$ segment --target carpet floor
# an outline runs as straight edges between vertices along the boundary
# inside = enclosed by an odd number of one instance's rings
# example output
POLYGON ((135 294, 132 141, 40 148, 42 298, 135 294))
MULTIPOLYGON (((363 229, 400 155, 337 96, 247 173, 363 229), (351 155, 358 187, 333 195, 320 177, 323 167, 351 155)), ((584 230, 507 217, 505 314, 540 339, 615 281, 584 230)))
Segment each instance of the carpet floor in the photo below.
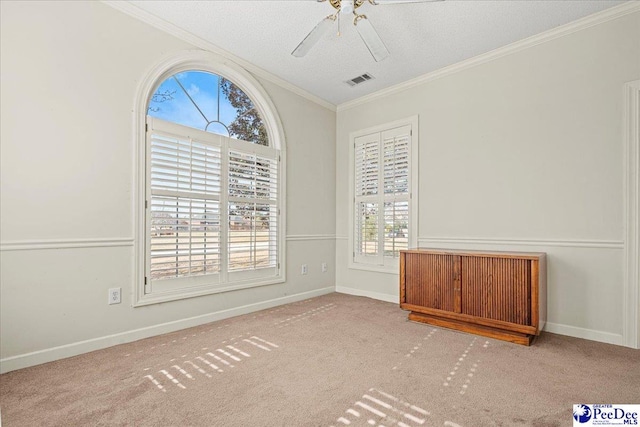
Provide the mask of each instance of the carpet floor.
POLYGON ((543 332, 532 346, 528 347, 407 321, 407 313, 394 304, 336 293, 94 352, 0 375, 0 405, 3 426, 251 426, 425 426, 452 427, 513 426, 555 427, 572 425, 572 405, 578 403, 640 403, 640 351, 543 332))

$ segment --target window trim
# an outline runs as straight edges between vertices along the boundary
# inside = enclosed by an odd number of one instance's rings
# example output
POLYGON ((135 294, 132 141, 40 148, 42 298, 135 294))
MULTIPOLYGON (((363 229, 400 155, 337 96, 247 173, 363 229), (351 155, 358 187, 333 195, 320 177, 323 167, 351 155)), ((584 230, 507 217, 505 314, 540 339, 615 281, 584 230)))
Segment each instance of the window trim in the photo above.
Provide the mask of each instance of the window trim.
POLYGON ((284 130, 276 108, 265 89, 253 76, 236 64, 227 59, 205 51, 197 50, 188 50, 166 56, 151 68, 137 86, 133 112, 133 135, 135 144, 133 190, 134 255, 133 288, 132 306, 136 307, 200 296, 286 282, 286 144, 284 130), (147 181, 146 172, 146 119, 149 100, 157 88, 165 79, 177 73, 191 70, 195 70, 213 73, 230 80, 250 97, 261 116, 266 128, 270 144, 279 151, 280 160, 278 182, 278 206, 280 213, 278 220, 278 229, 279 267, 277 276, 266 279, 255 279, 230 283, 226 286, 202 289, 170 291, 155 295, 145 293, 146 249, 146 229, 145 198, 147 181))
POLYGON ((419 159, 419 116, 416 115, 349 133, 349 216, 348 227, 349 233, 348 238, 350 255, 349 256, 348 268, 353 269, 392 274, 398 274, 399 262, 389 262, 382 265, 356 262, 355 257, 355 143, 357 138, 385 131, 404 126, 410 126, 411 141, 410 146, 410 167, 409 171, 410 177, 409 206, 409 235, 408 248, 416 247, 418 243, 418 195, 419 171, 418 167, 419 159))

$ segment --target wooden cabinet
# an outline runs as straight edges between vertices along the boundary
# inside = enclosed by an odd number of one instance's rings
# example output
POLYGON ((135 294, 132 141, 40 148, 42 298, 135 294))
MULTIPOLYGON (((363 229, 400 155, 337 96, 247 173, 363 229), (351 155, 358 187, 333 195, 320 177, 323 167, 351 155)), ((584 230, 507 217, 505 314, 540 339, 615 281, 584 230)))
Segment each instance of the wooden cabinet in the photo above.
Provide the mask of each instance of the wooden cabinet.
POLYGON ((546 319, 546 266, 544 253, 505 252, 486 252, 419 249, 400 252, 400 307, 411 311, 409 319, 415 321, 446 327, 527 345, 541 332, 546 319))

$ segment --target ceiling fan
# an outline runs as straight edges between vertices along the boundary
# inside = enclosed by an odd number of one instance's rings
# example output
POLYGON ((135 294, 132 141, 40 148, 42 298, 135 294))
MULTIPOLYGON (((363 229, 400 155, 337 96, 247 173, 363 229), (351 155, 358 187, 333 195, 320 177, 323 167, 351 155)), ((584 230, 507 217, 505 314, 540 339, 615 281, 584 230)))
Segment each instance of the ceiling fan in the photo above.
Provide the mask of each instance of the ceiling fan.
POLYGON ((340 16, 354 14, 353 23, 365 44, 376 62, 380 61, 389 56, 389 52, 381 39, 365 14, 357 14, 356 10, 367 2, 374 6, 386 4, 415 3, 441 1, 443 0, 316 0, 320 2, 328 1, 335 10, 337 11, 321 20, 291 53, 295 57, 302 57, 307 54, 310 50, 332 26, 334 22, 338 21, 338 36, 340 33, 340 16))

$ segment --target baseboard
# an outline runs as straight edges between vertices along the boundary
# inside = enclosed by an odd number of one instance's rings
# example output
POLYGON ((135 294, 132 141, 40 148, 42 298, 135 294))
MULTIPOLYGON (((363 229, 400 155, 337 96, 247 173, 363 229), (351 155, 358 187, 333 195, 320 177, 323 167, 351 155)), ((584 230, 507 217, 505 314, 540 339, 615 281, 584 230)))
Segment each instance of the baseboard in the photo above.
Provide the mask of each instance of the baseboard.
POLYGON ((335 292, 340 293, 358 296, 363 296, 382 301, 394 303, 399 304, 399 296, 374 292, 353 288, 341 286, 336 286, 335 292))
MULTIPOLYGON (((323 288, 311 291, 238 307, 234 308, 129 331, 42 350, 6 358, 0 360, 0 374, 66 358, 109 347, 180 330, 232 317, 237 316, 335 292, 358 296, 363 296, 382 301, 398 304, 399 296, 341 286, 323 288)), ((553 333, 617 345, 624 346, 623 335, 547 322, 544 330, 553 333)))
MULTIPOLYGON (((622 334, 617 334, 589 329, 553 323, 547 322, 544 328, 544 331, 563 335, 622 346, 625 345, 622 334)), ((341 286, 336 286, 335 292, 340 293, 358 296, 363 296, 391 303, 399 303, 399 296, 374 292, 353 288, 341 286)))
POLYGON ((543 330, 549 332, 567 336, 601 342, 611 344, 622 346, 625 346, 623 335, 583 328, 547 322, 543 330))
POLYGON ((4 373, 98 350, 116 345, 135 341, 204 324, 261 310, 268 309, 273 307, 335 292, 334 286, 311 291, 229 309, 143 328, 74 343, 1 359, 0 360, 0 373, 4 373))

